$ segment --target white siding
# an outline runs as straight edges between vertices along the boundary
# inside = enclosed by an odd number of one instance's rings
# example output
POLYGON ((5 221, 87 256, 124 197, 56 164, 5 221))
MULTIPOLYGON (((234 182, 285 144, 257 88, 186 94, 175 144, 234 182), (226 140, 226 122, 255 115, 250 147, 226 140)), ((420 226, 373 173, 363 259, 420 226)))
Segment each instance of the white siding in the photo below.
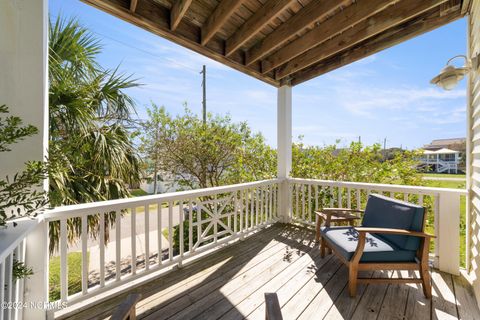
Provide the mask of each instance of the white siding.
MULTIPOLYGON (((471 151, 469 162, 469 175, 470 179, 469 183, 470 199, 468 205, 469 210, 468 223, 469 227, 468 231, 469 239, 468 257, 471 275, 474 280, 474 287, 478 302, 480 299, 480 204, 480 84, 479 69, 472 73, 469 84, 469 89, 470 93, 468 111, 468 131, 469 147, 471 151)), ((480 53, 480 1, 473 0, 469 20, 469 54, 472 58, 480 53)))

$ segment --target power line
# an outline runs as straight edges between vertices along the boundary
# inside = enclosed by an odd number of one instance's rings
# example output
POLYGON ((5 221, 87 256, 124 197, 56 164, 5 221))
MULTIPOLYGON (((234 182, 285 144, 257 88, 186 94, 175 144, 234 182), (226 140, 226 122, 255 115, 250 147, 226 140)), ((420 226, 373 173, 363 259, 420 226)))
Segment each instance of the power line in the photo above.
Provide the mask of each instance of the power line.
MULTIPOLYGON (((89 31, 100 36, 115 42, 129 48, 143 53, 151 56, 155 58, 164 58, 164 57, 158 54, 149 51, 132 45, 128 43, 110 36, 97 31, 93 30, 93 28, 88 28, 89 31)), ((183 67, 190 70, 191 71, 196 72, 198 71, 189 66, 178 62, 169 60, 169 63, 171 63, 180 67, 183 67)), ((56 19, 58 17, 52 15, 52 17, 56 19)))

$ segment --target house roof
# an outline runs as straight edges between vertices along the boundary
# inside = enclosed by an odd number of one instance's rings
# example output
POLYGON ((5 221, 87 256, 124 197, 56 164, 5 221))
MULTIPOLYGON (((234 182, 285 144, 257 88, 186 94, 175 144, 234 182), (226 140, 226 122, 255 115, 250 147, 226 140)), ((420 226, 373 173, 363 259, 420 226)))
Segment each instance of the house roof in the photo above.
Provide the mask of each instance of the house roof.
POLYGON ((445 148, 440 149, 435 151, 429 150, 424 150, 423 153, 426 154, 458 154, 461 152, 445 148))
POLYGON ((437 146, 446 145, 457 144, 461 144, 465 142, 466 140, 466 138, 449 138, 447 139, 440 139, 432 140, 432 142, 428 145, 431 146, 437 146))
POLYGON ((275 86, 286 84, 296 85, 330 71, 358 60, 462 17, 468 10, 470 0, 321 0, 136 0, 81 0, 93 6, 183 46, 275 86))

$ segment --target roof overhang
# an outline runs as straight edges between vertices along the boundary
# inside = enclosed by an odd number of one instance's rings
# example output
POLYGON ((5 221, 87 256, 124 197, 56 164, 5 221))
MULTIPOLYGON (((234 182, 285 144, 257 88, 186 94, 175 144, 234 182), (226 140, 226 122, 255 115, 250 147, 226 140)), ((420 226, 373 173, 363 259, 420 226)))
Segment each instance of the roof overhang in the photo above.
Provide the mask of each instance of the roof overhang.
POLYGON ((188 0, 81 0, 95 7, 210 58, 277 87, 285 84, 296 85, 363 58, 463 17, 468 12, 469 0, 323 0, 188 0))

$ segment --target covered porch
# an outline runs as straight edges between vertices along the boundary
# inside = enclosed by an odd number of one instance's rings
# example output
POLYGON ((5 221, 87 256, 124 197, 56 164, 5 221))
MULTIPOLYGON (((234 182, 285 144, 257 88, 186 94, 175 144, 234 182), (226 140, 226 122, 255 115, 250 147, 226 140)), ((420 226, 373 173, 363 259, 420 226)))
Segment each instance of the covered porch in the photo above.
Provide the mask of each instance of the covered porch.
MULTIPOLYGON (((0 319, 89 318, 101 319, 109 316, 114 306, 132 292, 139 292, 144 296, 137 306, 138 317, 149 319, 169 318, 256 319, 265 317, 264 292, 276 292, 285 318, 326 318, 475 319, 480 317, 478 306, 480 291, 478 262, 479 258, 480 196, 478 115, 480 82, 477 68, 470 71, 467 113, 467 189, 461 190, 338 181, 300 179, 290 176, 292 156, 292 87, 301 83, 465 16, 469 19, 469 58, 476 57, 480 51, 480 3, 474 0, 390 1, 240 1, 84 0, 90 5, 277 87, 277 136, 278 166, 276 179, 212 188, 55 208, 8 231, 8 242, 2 243, 0 254, 0 300, 7 302, 46 303, 39 308, 12 308, 1 310, 0 319), (425 299, 418 285, 361 285, 356 298, 347 297, 345 268, 333 254, 321 259, 314 238, 315 211, 324 206, 363 209, 370 193, 378 193, 429 207, 428 224, 436 237, 430 251, 433 283, 433 299, 425 299), (78 288, 69 287, 68 255, 71 250, 67 230, 73 223, 82 232, 75 245, 80 255, 80 279, 78 288), (48 267, 51 262, 49 234, 54 229, 60 239, 55 251, 60 262, 58 299, 49 298, 50 289, 48 267), (34 275, 25 281, 14 281, 11 272, 14 259, 20 259, 34 268, 34 275), (100 220, 100 230, 93 255, 87 230, 89 216, 100 220), (466 205, 466 234, 460 231, 461 206, 466 205), (88 262, 94 259, 99 267, 93 270, 88 262), (114 221, 111 228, 105 227, 105 219, 114 221), (206 215, 193 219, 195 210, 206 215), (460 254, 463 243, 467 252, 460 254)), ((6 160, 1 174, 14 173, 22 161, 43 159, 48 143, 47 19, 47 0, 32 2, 7 0, 0 8, 10 18, 0 29, 0 35, 12 44, 0 70, 15 80, 0 88, 12 110, 40 128, 41 135, 17 149, 6 160), (21 93, 25 86, 33 89, 26 99, 21 93)), ((405 276, 409 273, 387 271, 364 274, 369 277, 405 276)))

